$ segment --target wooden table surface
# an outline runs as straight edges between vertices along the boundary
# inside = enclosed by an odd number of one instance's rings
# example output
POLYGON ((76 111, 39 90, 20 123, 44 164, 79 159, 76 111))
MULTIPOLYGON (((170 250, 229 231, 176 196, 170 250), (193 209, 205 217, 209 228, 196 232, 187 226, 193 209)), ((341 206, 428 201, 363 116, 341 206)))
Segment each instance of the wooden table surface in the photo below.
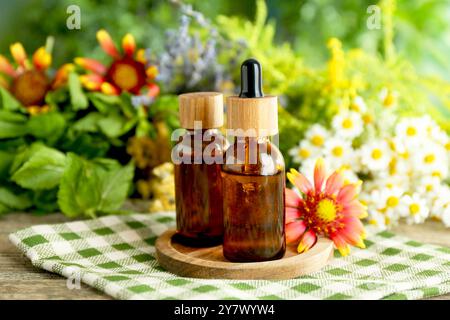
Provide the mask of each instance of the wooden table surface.
MULTIPOLYGON (((83 284, 80 289, 69 290, 66 285, 66 281, 63 277, 33 267, 28 259, 20 253, 8 240, 8 234, 22 228, 38 224, 59 223, 69 221, 62 214, 54 214, 43 216, 35 216, 31 214, 19 213, 15 213, 2 216, 0 216, 0 299, 110 299, 110 297, 102 293, 83 284)), ((429 221, 425 224, 416 226, 401 225, 392 230, 395 232, 421 242, 446 246, 450 246, 450 230, 444 228, 442 224, 433 221, 429 221)), ((450 294, 431 298, 432 299, 443 299, 450 300, 450 294)))

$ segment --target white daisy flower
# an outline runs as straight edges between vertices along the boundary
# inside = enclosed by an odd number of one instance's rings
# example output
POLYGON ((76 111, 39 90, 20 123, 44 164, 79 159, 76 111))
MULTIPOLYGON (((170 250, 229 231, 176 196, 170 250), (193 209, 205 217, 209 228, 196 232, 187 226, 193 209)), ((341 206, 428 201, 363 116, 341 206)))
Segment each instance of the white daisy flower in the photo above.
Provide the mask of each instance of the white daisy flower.
POLYGON ((366 144, 362 146, 360 150, 361 154, 361 161, 364 167, 371 171, 380 171, 387 170, 392 157, 392 153, 388 144, 385 140, 377 140, 366 144))
POLYGON ((358 136, 362 133, 363 129, 363 121, 361 116, 359 113, 353 111, 349 111, 345 112, 342 112, 333 117, 332 126, 338 136, 345 138, 352 139, 358 136))
POLYGON ((414 224, 423 223, 429 215, 429 209, 427 205, 426 200, 416 193, 415 192, 412 196, 408 195, 404 196, 401 200, 401 204, 398 210, 401 216, 405 218, 408 224, 414 224))
POLYGON ((367 220, 369 224, 374 226, 377 230, 382 231, 387 229, 390 221, 386 217, 383 213, 376 209, 370 209, 369 207, 368 212, 368 216, 367 220))
POLYGON ((350 110, 357 112, 361 114, 365 114, 367 111, 367 106, 364 100, 361 96, 356 96, 352 101, 350 105, 350 110))
POLYGON ((387 88, 383 88, 380 93, 379 95, 380 101, 381 101, 383 106, 387 108, 393 108, 397 106, 398 100, 398 93, 387 88))
POLYGON ((398 210, 402 196, 404 195, 404 190, 398 187, 399 186, 395 186, 391 188, 385 187, 379 190, 375 190, 372 194, 373 200, 376 206, 376 208, 384 212, 386 217, 390 220, 389 224, 396 222, 399 218, 398 210))
POLYGON ((340 168, 345 165, 350 166, 354 155, 354 151, 349 141, 338 138, 329 138, 325 143, 324 150, 324 154, 328 161, 331 170, 336 170, 340 168))
POLYGON ((422 118, 404 118, 396 125, 395 130, 396 136, 404 141, 407 146, 415 142, 419 139, 426 137, 427 133, 426 125, 427 126, 426 120, 422 118))
POLYGON ((428 198, 432 198, 433 197, 437 194, 441 187, 441 182, 440 178, 433 176, 425 176, 418 180, 416 191, 428 198))
POLYGON ((444 224, 446 227, 450 227, 450 204, 446 206, 442 214, 441 219, 444 224))
POLYGON ((435 192, 435 196, 433 198, 431 210, 431 216, 442 220, 442 216, 446 208, 450 206, 450 186, 441 184, 437 189, 435 192))
POLYGON ((326 128, 318 124, 313 124, 308 130, 305 135, 305 138, 310 142, 313 147, 319 148, 323 147, 323 146, 325 142, 330 136, 330 134, 326 128))
POLYGON ((320 151, 319 149, 315 147, 307 140, 304 140, 300 142, 299 146, 297 146, 289 150, 289 155, 294 159, 292 160, 296 163, 301 163, 307 159, 311 158, 312 157, 316 157, 320 151))
POLYGON ((431 174, 439 177, 444 180, 448 174, 449 163, 446 151, 442 146, 434 142, 429 141, 428 143, 424 143, 419 150, 417 150, 412 156, 413 164, 416 171, 420 173, 427 174, 431 174))

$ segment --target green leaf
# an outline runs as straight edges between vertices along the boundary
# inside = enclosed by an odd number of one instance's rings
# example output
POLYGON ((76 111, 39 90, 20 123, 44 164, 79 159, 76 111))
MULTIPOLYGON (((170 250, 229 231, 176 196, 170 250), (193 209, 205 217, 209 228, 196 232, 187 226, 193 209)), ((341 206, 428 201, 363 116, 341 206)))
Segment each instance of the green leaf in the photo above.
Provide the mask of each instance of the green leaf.
POLYGON ((85 215, 89 217, 94 217, 98 214, 108 213, 119 209, 125 200, 133 178, 134 168, 131 164, 121 168, 116 161, 107 159, 91 161, 86 160, 72 153, 68 153, 67 167, 61 180, 60 188, 58 194, 58 204, 63 213, 69 217, 76 217, 81 215, 85 215))
POLYGON ((60 211, 59 210, 57 199, 58 188, 54 188, 49 190, 39 190, 34 192, 32 200, 34 206, 36 211, 42 213, 48 213, 60 211))
POLYGON ((131 164, 129 164, 117 170, 107 171, 99 171, 100 180, 101 184, 100 202, 98 206, 97 210, 103 212, 107 212, 119 209, 125 200, 127 196, 134 173, 134 166, 131 164))
POLYGON ((12 210, 6 206, 0 203, 0 214, 3 214, 11 212, 12 210))
POLYGON ((27 118, 26 116, 16 113, 4 110, 0 110, 0 139, 10 138, 14 138, 24 136, 27 132, 27 125, 26 127, 27 118))
POLYGON ((82 88, 79 78, 77 74, 73 72, 69 74, 69 80, 68 80, 70 96, 72 106, 74 110, 79 110, 86 109, 88 106, 88 100, 83 91, 82 88))
POLYGON ((57 150, 46 147, 42 147, 35 152, 13 175, 11 179, 24 188, 35 190, 50 189, 58 185, 66 165, 66 158, 64 154, 57 150))
POLYGON ((51 144, 57 141, 61 136, 64 131, 66 125, 66 121, 62 114, 54 112, 53 112, 32 116, 28 122, 28 133, 38 138, 46 141, 51 144))
POLYGON ((31 201, 29 193, 17 190, 18 188, 2 186, 0 188, 0 204, 1 204, 15 210, 24 210, 32 206, 32 201, 31 201))
POLYGON ((95 210, 100 200, 99 184, 99 178, 93 166, 86 160, 72 153, 69 153, 67 159, 67 166, 61 179, 60 187, 58 193, 58 204, 63 213, 67 216, 73 218, 85 214, 91 217, 95 217, 95 210))
POLYGON ((86 132, 98 132, 99 130, 98 123, 103 117, 102 113, 96 112, 90 112, 89 114, 75 122, 72 126, 72 129, 77 131, 86 132))
POLYGON ((88 95, 89 99, 97 110, 103 114, 111 112, 111 111, 116 109, 115 106, 117 106, 121 104, 121 100, 118 96, 114 96, 106 95, 102 93, 94 92, 96 93, 89 93, 88 95))
POLYGON ((9 91, 2 87, 0 87, 0 109, 2 109, 12 111, 16 111, 21 109, 24 110, 24 109, 20 102, 13 97, 9 92, 9 91))
POLYGON ((125 123, 125 122, 124 118, 117 114, 112 114, 110 115, 102 118, 98 121, 98 125, 101 131, 109 138, 115 138, 120 136, 124 133, 123 130, 125 123))
POLYGON ((10 176, 9 172, 12 165, 14 159, 16 155, 13 153, 0 150, 0 180, 6 180, 10 176))

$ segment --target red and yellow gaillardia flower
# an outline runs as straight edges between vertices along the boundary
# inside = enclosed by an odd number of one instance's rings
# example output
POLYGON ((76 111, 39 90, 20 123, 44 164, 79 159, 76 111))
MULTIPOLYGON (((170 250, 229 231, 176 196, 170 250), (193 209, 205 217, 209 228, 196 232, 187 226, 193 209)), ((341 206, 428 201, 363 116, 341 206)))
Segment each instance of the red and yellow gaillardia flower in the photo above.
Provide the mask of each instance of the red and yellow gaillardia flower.
POLYGON ((73 68, 73 64, 64 64, 56 73, 54 78, 50 78, 47 72, 52 62, 52 55, 43 47, 38 48, 34 53, 30 62, 22 44, 17 42, 10 46, 10 51, 16 65, 15 67, 5 56, 0 55, 0 85, 8 89, 12 94, 27 110, 31 114, 46 112, 50 109, 45 103, 46 94, 50 91, 58 88, 66 83, 68 74, 73 68))
POLYGON ((304 175, 293 169, 287 175, 287 179, 300 191, 301 196, 291 189, 286 189, 286 233, 287 243, 298 243, 298 253, 306 252, 316 243, 318 235, 326 236, 334 242, 335 246, 344 257, 351 251, 349 245, 365 248, 363 240, 366 235, 361 219, 367 216, 367 208, 357 199, 359 184, 345 184, 343 174, 339 171, 334 172, 326 179, 325 165, 323 159, 319 159, 316 163, 314 173, 314 183, 310 182, 304 175))
POLYGON ((97 31, 97 38, 102 48, 107 54, 113 58, 113 60, 108 67, 96 60, 91 58, 79 57, 75 59, 75 63, 91 73, 80 76, 81 83, 89 90, 94 91, 99 91, 109 95, 117 95, 123 92, 128 92, 135 95, 139 95, 146 91, 147 96, 154 97, 159 94, 159 88, 154 82, 157 72, 156 66, 150 65, 145 57, 145 52, 143 48, 136 51, 136 45, 134 37, 130 34, 126 34, 122 40, 123 53, 119 52, 111 37, 104 29, 97 31))

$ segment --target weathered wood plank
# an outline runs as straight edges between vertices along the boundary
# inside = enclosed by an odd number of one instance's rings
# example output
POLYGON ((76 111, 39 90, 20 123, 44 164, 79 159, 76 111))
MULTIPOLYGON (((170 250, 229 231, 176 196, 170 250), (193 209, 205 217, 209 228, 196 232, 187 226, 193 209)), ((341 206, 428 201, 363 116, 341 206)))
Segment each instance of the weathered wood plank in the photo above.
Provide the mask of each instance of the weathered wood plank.
MULTIPOLYGON (((59 223, 69 221, 64 215, 56 214, 41 216, 36 216, 31 214, 21 213, 16 213, 0 217, 0 299, 110 299, 108 296, 86 285, 82 285, 80 289, 69 290, 66 285, 66 280, 62 277, 33 267, 29 261, 21 254, 17 250, 9 241, 7 237, 9 233, 16 231, 18 229, 27 227, 38 224, 59 223)), ((422 242, 446 246, 450 246, 450 230, 445 228, 441 223, 430 221, 422 225, 416 226, 401 225, 392 230, 397 233, 422 242)), ((450 300, 450 294, 432 298, 439 300, 443 299, 450 300)))

